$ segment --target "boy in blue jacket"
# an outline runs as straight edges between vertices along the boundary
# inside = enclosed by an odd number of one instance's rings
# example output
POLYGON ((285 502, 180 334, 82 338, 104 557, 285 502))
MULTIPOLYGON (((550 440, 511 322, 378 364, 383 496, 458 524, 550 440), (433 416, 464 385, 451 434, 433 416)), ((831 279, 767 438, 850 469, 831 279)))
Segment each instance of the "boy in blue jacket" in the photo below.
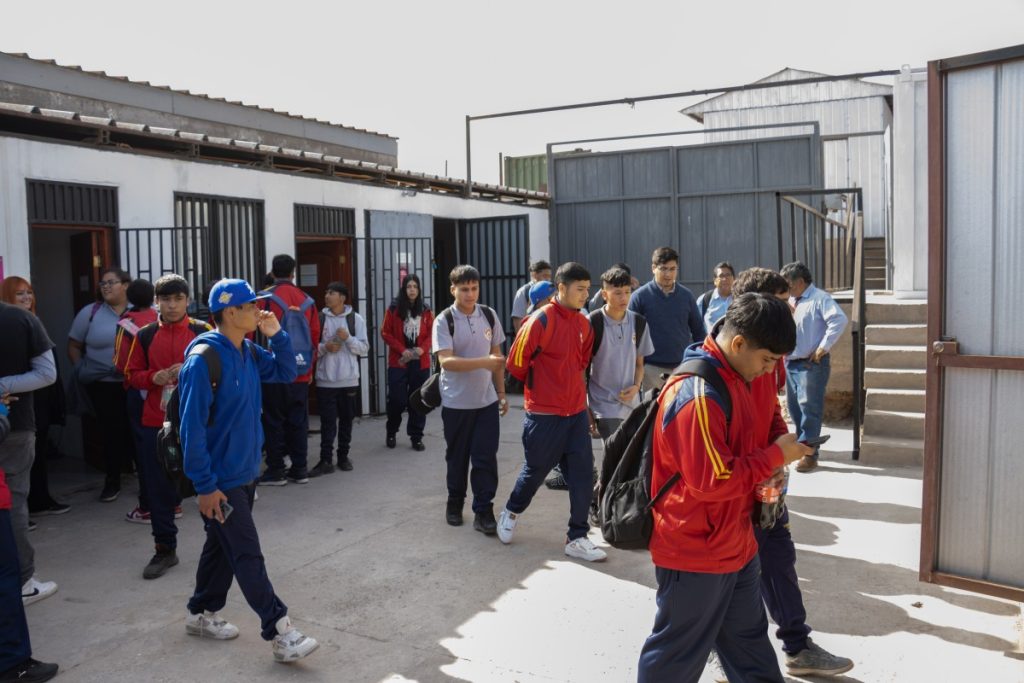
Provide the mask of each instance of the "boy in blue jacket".
POLYGON ((211 288, 209 305, 217 330, 200 335, 189 345, 179 377, 181 432, 185 472, 195 487, 207 535, 197 571, 195 592, 189 601, 186 630, 189 634, 223 640, 237 638, 239 629, 216 615, 225 604, 232 581, 236 579, 250 607, 261 617, 262 637, 272 642, 275 661, 288 662, 303 658, 318 648, 318 642, 292 627, 285 605, 276 595, 267 573, 251 511, 260 467, 263 434, 261 424, 261 382, 293 382, 298 372, 289 337, 273 314, 257 308, 255 301, 260 298, 245 280, 222 279, 211 288), (215 395, 209 367, 202 353, 202 344, 214 350, 220 362, 220 376, 215 395), (271 350, 261 348, 245 337, 257 329, 270 340, 271 350))

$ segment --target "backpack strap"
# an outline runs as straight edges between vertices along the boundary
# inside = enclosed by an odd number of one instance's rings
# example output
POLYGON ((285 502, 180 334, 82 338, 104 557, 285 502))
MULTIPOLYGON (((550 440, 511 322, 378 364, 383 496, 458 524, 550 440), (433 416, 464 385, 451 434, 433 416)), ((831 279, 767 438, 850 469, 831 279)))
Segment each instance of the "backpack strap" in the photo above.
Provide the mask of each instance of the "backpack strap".
POLYGON ((705 316, 709 307, 711 299, 715 290, 716 289, 711 289, 701 295, 699 304, 698 308, 700 312, 702 318, 705 316))
POLYGON ((219 354, 211 344, 201 343, 194 346, 191 350, 188 355, 198 355, 202 357, 207 366, 213 397, 210 407, 207 425, 212 426, 214 422, 214 413, 217 391, 221 378, 221 360, 219 354))
POLYGON ((684 361, 673 371, 672 375, 689 375, 699 377, 707 382, 721 398, 726 419, 727 425, 731 422, 732 408, 731 396, 725 383, 718 371, 717 367, 705 359, 701 358, 695 358, 684 361))
POLYGON ((455 323, 453 311, 452 307, 448 307, 442 314, 447 324, 450 336, 454 342, 455 323))
MULTIPOLYGON (((355 312, 353 308, 349 313, 345 315, 346 322, 349 333, 352 338, 356 338, 355 312)), ((323 328, 322 323, 321 325, 321 331, 323 328)))
POLYGON ((537 358, 546 346, 550 343, 553 336, 554 328, 554 324, 551 319, 547 314, 547 305, 531 315, 543 326, 541 337, 538 344, 535 348, 530 357, 530 365, 527 376, 526 382, 526 386, 532 390, 533 386, 533 373, 534 367, 532 361, 537 358))
POLYGON ((88 321, 90 325, 92 321, 96 314, 103 304, 99 301, 92 304, 88 321))
POLYGON ((494 311, 490 307, 483 305, 479 305, 479 306, 487 320, 489 326, 493 332, 495 324, 496 319, 496 315, 494 311))
POLYGON ((647 328, 647 320, 641 313, 632 312, 635 318, 634 323, 636 338, 635 342, 638 349, 641 344, 643 336, 647 328))
POLYGON ((153 322, 142 327, 137 334, 138 341, 142 348, 148 360, 148 352, 159 326, 159 322, 153 322))
POLYGON ((602 341, 604 333, 604 316, 601 308, 588 313, 588 319, 592 327, 594 336, 592 350, 591 361, 596 356, 602 341))
POLYGON ((319 325, 321 333, 321 338, 325 327, 326 314, 322 310, 318 312, 319 325))

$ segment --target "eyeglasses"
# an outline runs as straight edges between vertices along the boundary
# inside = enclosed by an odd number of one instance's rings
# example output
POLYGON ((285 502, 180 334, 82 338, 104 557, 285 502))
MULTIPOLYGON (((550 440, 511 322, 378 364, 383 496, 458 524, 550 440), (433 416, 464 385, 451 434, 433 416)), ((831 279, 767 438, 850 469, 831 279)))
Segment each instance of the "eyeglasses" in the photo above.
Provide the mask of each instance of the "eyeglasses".
POLYGON ((109 288, 122 283, 122 280, 112 279, 110 280, 103 280, 98 283, 101 288, 109 288))
POLYGON ((663 273, 674 273, 678 271, 678 267, 656 266, 656 270, 663 273))

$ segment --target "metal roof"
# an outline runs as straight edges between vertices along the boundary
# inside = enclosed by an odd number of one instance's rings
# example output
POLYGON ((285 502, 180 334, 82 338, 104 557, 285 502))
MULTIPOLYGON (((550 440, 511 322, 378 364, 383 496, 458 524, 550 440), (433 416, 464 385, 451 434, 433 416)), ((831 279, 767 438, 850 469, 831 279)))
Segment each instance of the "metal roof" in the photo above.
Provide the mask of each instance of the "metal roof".
MULTIPOLYGON (((8 130, 20 131, 20 127, 3 123, 6 113, 8 120, 48 122, 64 131, 74 128, 87 129, 88 137, 77 133, 74 138, 53 136, 59 141, 86 142, 108 149, 113 148, 139 154, 167 153, 173 149, 190 148, 190 156, 178 159, 234 163, 243 159, 270 169, 299 172, 318 171, 338 179, 370 182, 394 187, 453 194, 463 194, 466 180, 400 169, 389 165, 264 144, 252 141, 217 137, 199 133, 153 126, 16 103, 0 102, 0 134, 8 130), (120 145, 122 138, 132 144, 120 145)), ((527 203, 546 204, 550 197, 547 193, 473 181, 472 197, 527 203)))
POLYGON ((387 134, 366 129, 343 125, 326 120, 300 115, 277 109, 250 104, 240 101, 232 101, 222 97, 216 97, 205 94, 192 92, 188 90, 177 89, 164 85, 155 85, 147 81, 136 81, 123 76, 116 76, 100 70, 86 70, 77 65, 62 65, 51 59, 42 59, 34 58, 26 53, 10 53, 0 52, 1 55, 23 59, 40 64, 54 66, 64 69, 73 70, 90 75, 143 87, 152 88, 173 93, 246 108, 279 115, 294 119, 326 125, 350 131, 385 137, 394 140, 399 138, 387 134))
MULTIPOLYGON (((893 87, 855 79, 841 80, 755 90, 730 92, 715 96, 683 109, 679 112, 703 123, 705 112, 733 110, 870 97, 891 97, 893 87)), ((822 73, 786 67, 754 82, 756 83, 783 82, 798 79, 829 76, 822 73)))

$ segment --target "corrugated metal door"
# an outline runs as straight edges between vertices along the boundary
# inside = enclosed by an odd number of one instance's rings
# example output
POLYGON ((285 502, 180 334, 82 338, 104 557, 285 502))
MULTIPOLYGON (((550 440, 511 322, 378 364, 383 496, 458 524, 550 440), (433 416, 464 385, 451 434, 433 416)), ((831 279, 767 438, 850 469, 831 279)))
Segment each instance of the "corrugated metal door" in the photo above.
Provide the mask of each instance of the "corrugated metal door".
POLYGON ((933 62, 929 66, 929 323, 929 353, 921 579, 1024 602, 1024 458, 1020 457, 1024 438, 1024 317, 1020 313, 1020 297, 1024 287, 1024 192, 1024 64, 1024 45, 1002 51, 933 62))
POLYGON ((529 244, 528 239, 529 226, 527 215, 466 220, 459 222, 459 250, 460 262, 474 265, 481 273, 480 302, 489 306, 495 310, 507 337, 505 346, 506 351, 511 341, 511 309, 514 297, 518 288, 528 281, 529 244))
POLYGON ((774 265, 777 260, 778 244, 774 190, 822 189, 822 149, 819 135, 812 134, 687 146, 554 156, 551 250, 557 262, 576 260, 588 267, 595 280, 611 264, 622 261, 630 264, 641 281, 648 277, 651 251, 660 246, 671 246, 680 252, 680 282, 698 294, 710 287, 714 263, 727 259, 739 270, 756 265, 774 265))

